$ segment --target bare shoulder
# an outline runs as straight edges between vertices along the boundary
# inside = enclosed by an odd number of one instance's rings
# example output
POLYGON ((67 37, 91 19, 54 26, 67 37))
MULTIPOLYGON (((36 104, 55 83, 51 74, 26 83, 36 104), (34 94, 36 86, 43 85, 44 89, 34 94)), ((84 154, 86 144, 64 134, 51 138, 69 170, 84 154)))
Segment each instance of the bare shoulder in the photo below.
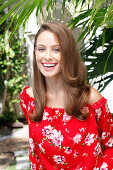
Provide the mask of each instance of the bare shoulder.
POLYGON ((99 92, 99 91, 92 87, 91 86, 90 91, 89 97, 88 104, 92 105, 98 101, 103 97, 99 92))
POLYGON ((26 89, 27 94, 31 97, 34 97, 32 87, 30 87, 26 89))

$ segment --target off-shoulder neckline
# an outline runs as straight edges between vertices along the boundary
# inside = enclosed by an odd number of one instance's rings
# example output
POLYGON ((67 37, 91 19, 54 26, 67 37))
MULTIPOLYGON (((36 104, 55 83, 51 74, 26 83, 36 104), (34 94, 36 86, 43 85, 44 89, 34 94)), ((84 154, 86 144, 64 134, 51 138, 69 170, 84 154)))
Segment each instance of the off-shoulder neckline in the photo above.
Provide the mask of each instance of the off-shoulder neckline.
POLYGON ((32 97, 27 93, 26 89, 31 88, 29 86, 25 86, 23 90, 23 91, 25 94, 26 95, 31 99, 35 100, 34 99, 34 97, 32 97))
MULTIPOLYGON (((104 104, 104 103, 108 100, 103 97, 96 102, 91 105, 92 104, 86 104, 85 106, 96 109, 97 108, 98 108, 104 104)), ((25 86, 23 90, 28 97, 33 100, 34 100, 34 97, 32 97, 27 93, 26 89, 31 88, 29 86, 25 86)), ((64 110, 64 108, 62 108, 58 107, 58 108, 50 106, 45 106, 45 108, 57 110, 55 109, 59 109, 64 110)))
POLYGON ((89 106, 90 108, 94 108, 95 109, 99 108, 108 101, 106 100, 108 99, 106 99, 103 97, 101 98, 97 101, 91 105, 92 104, 87 104, 84 106, 89 106))
MULTIPOLYGON (((32 97, 27 93, 26 89, 31 88, 29 86, 25 86, 23 90, 23 91, 25 94, 26 95, 32 100, 34 101, 34 97, 32 97)), ((55 110, 59 110, 57 109, 61 110, 65 110, 63 109, 65 108, 57 107, 48 106, 46 104, 45 108, 55 110)))

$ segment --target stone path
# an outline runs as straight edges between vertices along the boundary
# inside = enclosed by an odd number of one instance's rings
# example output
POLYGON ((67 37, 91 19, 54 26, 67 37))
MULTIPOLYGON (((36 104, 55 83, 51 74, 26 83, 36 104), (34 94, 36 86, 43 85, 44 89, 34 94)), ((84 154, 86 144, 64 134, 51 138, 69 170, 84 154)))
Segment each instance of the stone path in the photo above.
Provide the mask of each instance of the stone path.
POLYGON ((29 155, 28 157, 29 153, 29 150, 25 150, 21 151, 15 151, 16 163, 16 170, 25 170, 29 169, 30 165, 29 160, 29 155))
POLYGON ((29 147, 28 138, 28 126, 26 125, 24 125, 24 127, 20 129, 18 129, 11 134, 10 135, 2 136, 0 138, 0 170, 28 170, 30 165, 29 160, 29 155, 28 151, 29 147), (12 162, 14 162, 14 166, 9 167, 11 166, 8 165, 12 162))

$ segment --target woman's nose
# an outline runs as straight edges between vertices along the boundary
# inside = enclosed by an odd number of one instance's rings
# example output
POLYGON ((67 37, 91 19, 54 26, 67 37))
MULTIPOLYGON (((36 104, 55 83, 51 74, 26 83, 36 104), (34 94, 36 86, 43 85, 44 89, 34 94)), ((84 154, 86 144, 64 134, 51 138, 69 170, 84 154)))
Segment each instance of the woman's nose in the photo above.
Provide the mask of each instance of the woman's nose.
POLYGON ((49 49, 48 49, 45 55, 45 58, 48 60, 52 59, 52 51, 49 49))

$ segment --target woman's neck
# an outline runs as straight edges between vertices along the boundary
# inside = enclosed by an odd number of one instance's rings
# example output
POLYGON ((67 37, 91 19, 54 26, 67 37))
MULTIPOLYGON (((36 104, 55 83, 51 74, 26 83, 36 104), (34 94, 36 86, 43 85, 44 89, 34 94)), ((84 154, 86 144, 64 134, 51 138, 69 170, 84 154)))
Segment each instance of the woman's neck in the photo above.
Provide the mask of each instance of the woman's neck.
POLYGON ((58 77, 57 79, 52 78, 52 79, 50 78, 46 79, 46 85, 47 89, 46 94, 46 106, 57 108, 64 108, 64 103, 65 103, 64 99, 65 99, 64 87, 63 83, 62 78, 58 77))
POLYGON ((60 76, 56 78, 46 78, 46 84, 47 90, 47 94, 51 95, 55 97, 59 96, 59 94, 64 93, 64 86, 62 78, 60 76))

